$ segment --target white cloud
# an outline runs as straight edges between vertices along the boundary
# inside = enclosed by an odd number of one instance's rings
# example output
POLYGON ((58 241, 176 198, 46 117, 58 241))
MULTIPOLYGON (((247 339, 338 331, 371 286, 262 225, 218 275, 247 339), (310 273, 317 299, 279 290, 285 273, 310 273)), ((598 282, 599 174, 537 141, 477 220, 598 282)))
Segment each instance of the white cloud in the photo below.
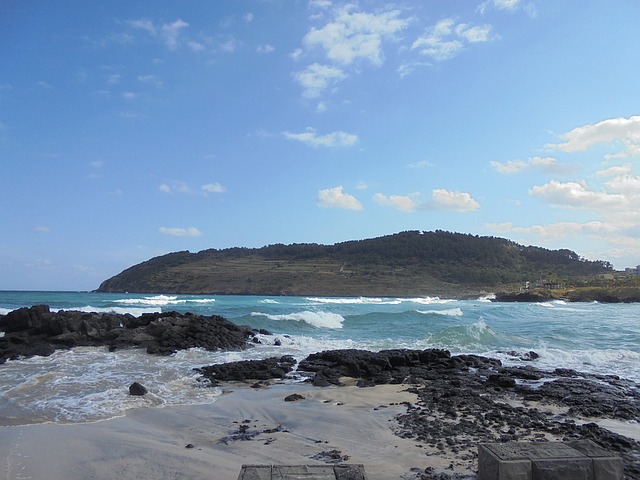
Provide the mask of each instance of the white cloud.
POLYGON ((620 117, 604 120, 593 124, 589 124, 578 127, 562 135, 563 143, 545 145, 548 149, 559 150, 568 153, 585 151, 598 144, 614 144, 622 147, 618 153, 606 156, 606 158, 622 158, 640 155, 640 116, 633 116, 626 118, 620 117))
POLYGON ((168 185, 167 183, 159 185, 159 190, 163 192, 168 194, 181 193, 189 194, 193 193, 192 189, 185 182, 179 181, 171 181, 168 185))
POLYGON ((137 20, 127 20, 125 23, 133 28, 138 29, 145 31, 152 36, 156 36, 157 30, 155 26, 151 20, 147 19, 141 19, 137 20))
POLYGON ((221 50, 227 53, 234 53, 238 46, 238 41, 234 38, 232 38, 227 41, 220 44, 219 46, 221 50))
POLYGON ((351 147, 358 143, 358 137, 357 135, 339 131, 333 132, 323 135, 317 135, 315 129, 308 128, 306 132, 300 133, 283 132, 285 138, 302 142, 313 147, 328 147, 332 148, 341 147, 351 147))
POLYGON ((160 227, 159 230, 160 233, 166 235, 182 237, 199 237, 203 235, 201 231, 194 227, 183 228, 175 227, 160 227))
POLYGON ((368 184, 367 183, 363 181, 359 181, 356 185, 355 189, 356 188, 358 190, 365 190, 368 188, 368 184))
POLYGON ((254 18, 254 14, 250 12, 243 15, 243 20, 247 23, 248 23, 252 22, 254 18))
POLYGON ((98 169, 103 167, 105 163, 103 160, 93 160, 95 161, 91 161, 89 165, 93 168, 98 169))
POLYGON ((158 76, 152 75, 139 75, 137 78, 138 81, 145 84, 149 84, 154 86, 157 87, 161 87, 164 83, 156 77, 158 76))
POLYGON ((174 50, 178 48, 180 34, 181 30, 189 26, 190 24, 180 19, 178 19, 171 23, 162 25, 161 30, 162 36, 166 46, 171 50, 174 50))
POLYGON ((555 206, 568 207, 586 209, 605 210, 613 208, 618 209, 628 207, 628 200, 624 195, 602 191, 595 191, 589 189, 586 183, 573 181, 567 182, 562 182, 554 180, 544 185, 531 187, 529 194, 536 196, 548 203, 555 206))
POLYGON ((43 226, 36 226, 38 227, 34 227, 33 231, 37 233, 48 233, 51 231, 49 227, 43 226))
POLYGON ((512 160, 502 163, 494 161, 490 162, 491 166, 498 172, 504 174, 511 174, 518 173, 526 169, 533 168, 537 168, 547 172, 553 171, 557 163, 556 159, 552 157, 531 157, 528 161, 516 160, 512 160))
POLYGON ((267 54, 271 53, 275 51, 274 47, 268 44, 263 44, 265 45, 259 45, 256 49, 257 53, 267 54))
POLYGON ((520 0, 486 0, 476 9, 482 14, 484 14, 488 8, 492 7, 498 10, 513 13, 523 9, 530 17, 534 18, 538 15, 534 3, 524 3, 520 0))
POLYGON ((444 210, 452 210, 462 212, 473 211, 479 209, 480 205, 468 192, 454 192, 443 189, 435 189, 432 193, 432 198, 429 207, 433 209, 444 210))
POLYGON ((573 235, 583 235, 606 234, 610 233, 615 230, 611 225, 597 221, 591 221, 582 223, 576 222, 559 222, 547 225, 535 225, 528 227, 516 227, 510 222, 506 222, 498 224, 486 224, 485 227, 489 230, 495 233, 504 234, 512 233, 528 235, 533 235, 537 237, 558 239, 573 235))
POLYGON ((157 27, 151 19, 126 20, 125 22, 128 26, 135 29, 141 30, 153 37, 160 37, 169 50, 176 50, 180 43, 180 39, 181 31, 189 26, 190 24, 178 18, 178 19, 173 22, 164 24, 157 27))
POLYGON ((304 45, 310 48, 321 47, 328 59, 339 64, 348 65, 360 59, 366 60, 375 65, 383 64, 382 51, 382 41, 388 39, 392 39, 408 25, 408 20, 399 18, 400 11, 395 10, 377 14, 360 12, 353 12, 354 5, 350 4, 336 10, 334 20, 320 28, 312 28, 304 38, 304 45))
POLYGON ((123 93, 123 97, 127 100, 134 100, 138 97, 138 93, 128 91, 123 93))
POLYGON ((407 212, 412 212, 416 210, 419 206, 415 200, 411 196, 407 195, 387 195, 380 193, 376 193, 373 198, 378 204, 382 206, 387 206, 399 210, 407 212))
POLYGON ((420 54, 427 56, 435 60, 440 61, 446 60, 455 56, 464 48, 466 44, 486 42, 492 40, 491 33, 492 28, 490 25, 472 26, 468 24, 456 24, 455 20, 449 18, 445 18, 436 23, 428 32, 414 41, 410 50, 418 50, 420 54))
POLYGON ((205 45, 201 43, 196 41, 191 40, 186 42, 187 45, 192 51, 197 52, 203 51, 207 48, 206 47, 205 45))
POLYGON ((122 78, 122 75, 118 74, 112 74, 108 76, 107 80, 107 84, 111 85, 115 85, 120 83, 122 78))
POLYGON ((412 169, 423 169, 432 167, 436 166, 434 164, 426 160, 423 160, 419 161, 408 164, 408 167, 412 169))
POLYGON ((321 65, 317 63, 313 63, 300 72, 294 72, 293 77, 304 89, 304 96, 311 98, 317 97, 326 89, 345 79, 348 76, 339 68, 326 65, 321 65))
POLYGON ((631 164, 625 164, 620 166, 614 166, 604 170, 597 171, 595 174, 596 177, 606 177, 622 175, 630 174, 633 168, 631 164))
POLYGON ((468 193, 464 192, 454 192, 443 189, 434 189, 431 195, 431 199, 427 201, 418 201, 419 193, 415 193, 408 195, 392 195, 388 196, 378 192, 374 196, 374 200, 382 206, 388 206, 402 211, 411 212, 419 210, 448 210, 462 212, 477 210, 480 206, 478 202, 468 193))
POLYGON ((224 186, 217 182, 213 183, 209 183, 201 186, 201 190, 202 190, 205 196, 210 193, 223 193, 227 190, 224 186))
POLYGON ((344 192, 342 186, 337 186, 337 187, 320 190, 318 193, 317 201, 317 205, 324 208, 341 208, 351 210, 362 210, 363 208, 360 202, 353 196, 344 192))

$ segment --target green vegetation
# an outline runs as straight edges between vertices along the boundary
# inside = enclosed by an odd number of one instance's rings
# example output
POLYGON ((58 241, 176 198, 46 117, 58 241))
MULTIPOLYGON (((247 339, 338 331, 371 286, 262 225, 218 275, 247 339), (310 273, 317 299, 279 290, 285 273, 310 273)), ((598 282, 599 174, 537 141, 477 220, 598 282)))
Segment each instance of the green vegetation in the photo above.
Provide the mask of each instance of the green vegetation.
POLYGON ((211 249, 196 253, 178 252, 154 258, 126 270, 102 283, 97 291, 108 292, 218 294, 305 295, 375 296, 432 296, 463 297, 516 288, 525 282, 548 281, 553 278, 579 281, 612 272, 611 264, 603 261, 586 261, 570 250, 549 250, 537 247, 525 247, 505 239, 439 231, 431 232, 409 231, 377 238, 339 243, 331 246, 315 244, 271 245, 256 249, 243 248, 211 249))

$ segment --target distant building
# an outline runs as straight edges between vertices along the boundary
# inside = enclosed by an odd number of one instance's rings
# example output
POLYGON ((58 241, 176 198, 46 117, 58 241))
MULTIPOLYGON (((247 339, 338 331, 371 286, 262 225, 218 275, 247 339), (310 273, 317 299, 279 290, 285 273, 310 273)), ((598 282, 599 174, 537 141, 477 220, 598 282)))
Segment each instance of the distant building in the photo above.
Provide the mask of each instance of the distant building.
POLYGON ((625 274, 628 276, 640 276, 640 265, 633 268, 626 268, 625 270, 625 274))

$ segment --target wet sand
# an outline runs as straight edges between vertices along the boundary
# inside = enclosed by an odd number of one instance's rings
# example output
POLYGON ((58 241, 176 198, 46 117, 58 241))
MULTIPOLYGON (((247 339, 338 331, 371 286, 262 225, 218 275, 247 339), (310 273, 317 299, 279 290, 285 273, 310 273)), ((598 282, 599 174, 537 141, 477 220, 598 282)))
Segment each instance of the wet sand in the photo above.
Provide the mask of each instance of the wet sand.
POLYGON ((3 460, 0 471, 7 480, 56 478, 75 479, 203 479, 236 480, 242 464, 327 464, 335 462, 364 464, 370 480, 410 478, 412 466, 423 469, 428 465, 445 468, 445 460, 427 456, 424 448, 414 441, 394 435, 394 415, 406 411, 406 402, 416 402, 416 396, 404 391, 403 385, 386 385, 363 389, 352 386, 327 388, 317 388, 300 385, 279 385, 258 389, 236 385, 210 405, 136 409, 122 417, 90 424, 47 424, 0 427, 0 454, 3 460), (293 392, 305 396, 304 400, 285 402, 284 398, 293 392))

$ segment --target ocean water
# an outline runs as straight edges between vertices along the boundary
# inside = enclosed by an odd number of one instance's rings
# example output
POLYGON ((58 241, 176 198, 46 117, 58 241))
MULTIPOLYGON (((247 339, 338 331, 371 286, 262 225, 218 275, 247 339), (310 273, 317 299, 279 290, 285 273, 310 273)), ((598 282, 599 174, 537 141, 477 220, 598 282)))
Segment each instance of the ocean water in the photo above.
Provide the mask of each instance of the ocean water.
POLYGON ((240 352, 210 352, 195 348, 167 357, 152 356, 137 350, 110 352, 105 348, 78 348, 68 351, 59 351, 48 357, 35 357, 10 361, 0 366, 0 425, 57 422, 69 423, 98 421, 122 415, 130 408, 212 403, 223 390, 205 385, 193 369, 210 364, 288 354, 300 359, 318 351, 341 348, 377 350, 393 348, 446 348, 453 354, 472 353, 498 358, 508 365, 529 364, 541 369, 570 368, 585 372, 616 375, 640 382, 640 304, 565 303, 560 301, 544 303, 495 303, 486 298, 465 301, 435 298, 355 298, 104 294, 81 292, 0 292, 0 315, 24 306, 47 304, 53 309, 140 314, 147 312, 173 311, 222 316, 236 323, 269 330, 275 336, 263 336, 261 344, 240 352), (144 384, 150 393, 141 398, 128 396, 128 387, 134 380, 144 384), (512 352, 524 353, 534 351, 541 356, 533 362, 520 361, 512 352))

